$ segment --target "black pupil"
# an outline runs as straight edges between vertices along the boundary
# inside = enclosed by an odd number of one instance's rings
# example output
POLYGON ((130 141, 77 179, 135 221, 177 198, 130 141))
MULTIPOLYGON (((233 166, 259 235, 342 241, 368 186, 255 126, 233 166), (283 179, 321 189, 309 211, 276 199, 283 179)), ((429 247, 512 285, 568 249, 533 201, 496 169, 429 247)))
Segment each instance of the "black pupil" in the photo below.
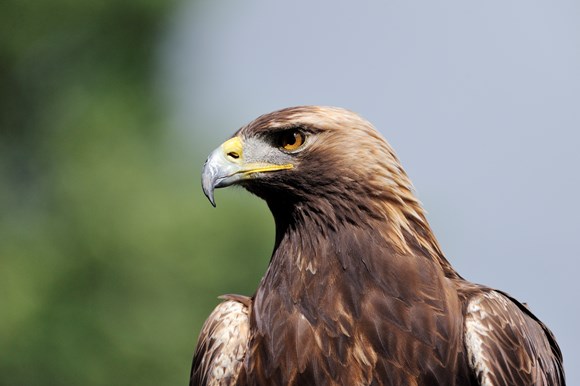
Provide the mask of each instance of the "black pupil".
POLYGON ((295 144, 297 140, 297 133, 295 132, 291 132, 286 135, 284 141, 284 146, 291 146, 295 144))

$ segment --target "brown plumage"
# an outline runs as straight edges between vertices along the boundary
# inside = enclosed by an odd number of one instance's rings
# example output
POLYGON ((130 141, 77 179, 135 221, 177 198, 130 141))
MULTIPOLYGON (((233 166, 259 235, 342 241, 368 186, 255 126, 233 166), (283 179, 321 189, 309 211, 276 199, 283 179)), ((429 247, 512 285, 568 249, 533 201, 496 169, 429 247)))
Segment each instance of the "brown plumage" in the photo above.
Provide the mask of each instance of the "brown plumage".
POLYGON ((430 228, 410 181, 389 145, 371 125, 354 113, 338 108, 306 106, 284 109, 258 118, 243 128, 209 156, 203 171, 203 188, 213 204, 213 188, 238 184, 265 200, 273 213, 276 225, 275 248, 267 271, 252 298, 229 296, 208 318, 200 335, 191 373, 191 385, 565 385, 561 353, 551 332, 523 305, 505 293, 468 282, 458 275, 446 259, 430 228))

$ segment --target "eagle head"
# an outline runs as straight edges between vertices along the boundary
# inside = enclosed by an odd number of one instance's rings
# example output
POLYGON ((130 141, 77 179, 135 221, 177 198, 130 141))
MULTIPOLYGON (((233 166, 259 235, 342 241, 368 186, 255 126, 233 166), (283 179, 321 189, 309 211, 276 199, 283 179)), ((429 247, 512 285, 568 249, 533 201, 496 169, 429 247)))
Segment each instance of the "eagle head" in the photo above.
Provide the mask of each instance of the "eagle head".
POLYGON ((215 207, 214 189, 238 184, 267 201, 271 208, 284 208, 309 206, 324 211, 327 215, 341 210, 346 218, 361 211, 375 214, 382 210, 371 206, 380 201, 415 201, 411 183, 401 167, 391 147, 370 123, 351 111, 334 107, 300 106, 281 110, 261 116, 242 128, 232 137, 211 153, 204 166, 202 177, 203 191, 215 207))

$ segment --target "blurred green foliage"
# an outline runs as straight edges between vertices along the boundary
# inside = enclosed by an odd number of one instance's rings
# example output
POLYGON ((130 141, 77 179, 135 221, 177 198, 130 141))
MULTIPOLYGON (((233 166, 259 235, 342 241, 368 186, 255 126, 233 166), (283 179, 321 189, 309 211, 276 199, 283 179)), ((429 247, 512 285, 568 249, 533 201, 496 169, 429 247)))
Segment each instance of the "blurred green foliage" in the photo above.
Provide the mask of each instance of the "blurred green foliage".
POLYGON ((209 148, 191 149, 164 126, 165 118, 152 83, 159 35, 175 3, 166 0, 90 1, 53 0, 49 2, 24 0, 3 0, 0 4, 0 385, 172 385, 187 384, 192 354, 199 328, 223 292, 252 293, 265 269, 273 242, 273 224, 263 203, 236 192, 218 193, 218 210, 212 208, 199 191, 199 171, 209 148))

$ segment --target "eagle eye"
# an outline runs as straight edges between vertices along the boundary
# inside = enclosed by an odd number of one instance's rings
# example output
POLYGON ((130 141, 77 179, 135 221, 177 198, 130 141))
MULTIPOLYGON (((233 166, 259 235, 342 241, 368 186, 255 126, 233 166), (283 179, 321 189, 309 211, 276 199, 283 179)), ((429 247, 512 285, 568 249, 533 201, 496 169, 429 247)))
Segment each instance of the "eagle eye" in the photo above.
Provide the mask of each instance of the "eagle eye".
POLYGON ((305 136, 304 133, 298 130, 294 129, 295 130, 289 130, 282 132, 279 136, 277 141, 279 147, 287 151, 292 151, 296 150, 302 146, 305 140, 305 136))

